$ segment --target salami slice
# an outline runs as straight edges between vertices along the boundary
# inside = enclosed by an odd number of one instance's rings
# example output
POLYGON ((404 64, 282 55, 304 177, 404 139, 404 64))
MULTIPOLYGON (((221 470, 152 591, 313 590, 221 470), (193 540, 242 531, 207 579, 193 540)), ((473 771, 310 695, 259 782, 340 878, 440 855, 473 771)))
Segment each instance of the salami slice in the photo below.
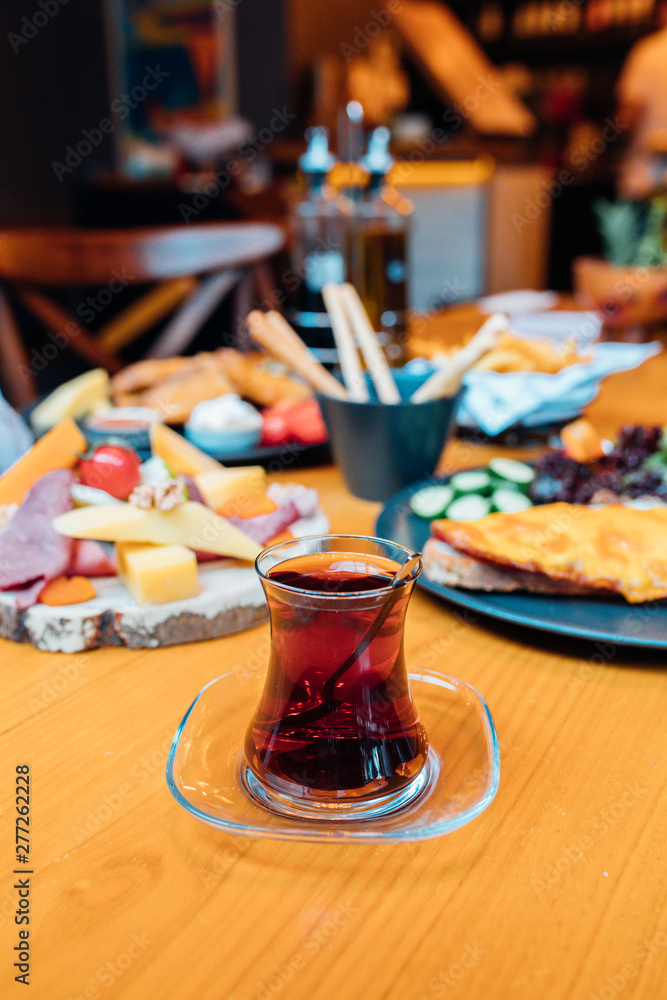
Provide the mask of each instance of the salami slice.
POLYGON ((255 540, 258 544, 262 545, 286 529, 299 518, 298 506, 289 500, 281 503, 276 510, 267 514, 257 515, 246 519, 235 517, 229 518, 230 522, 255 540))
POLYGON ((99 541, 87 540, 74 540, 69 568, 67 572, 68 577, 78 575, 89 577, 103 577, 116 575, 116 566, 99 541))
POLYGON ((20 612, 28 609, 38 602, 38 598, 44 587, 46 582, 44 578, 39 579, 16 589, 14 598, 16 607, 20 612))
POLYGON ((314 516, 318 510, 319 498, 316 490, 295 484, 280 484, 274 483, 267 488, 267 496, 277 504, 277 509, 267 514, 262 514, 247 518, 231 517, 230 521, 260 544, 264 545, 299 520, 314 516))
POLYGON ((56 532, 52 524, 53 518, 72 509, 71 488, 74 478, 71 470, 58 469, 47 473, 32 486, 21 505, 7 526, 0 534, 0 591, 23 587, 27 584, 32 585, 17 595, 17 600, 23 609, 35 603, 41 587, 37 588, 37 582, 43 583, 67 572, 72 555, 73 540, 56 532))

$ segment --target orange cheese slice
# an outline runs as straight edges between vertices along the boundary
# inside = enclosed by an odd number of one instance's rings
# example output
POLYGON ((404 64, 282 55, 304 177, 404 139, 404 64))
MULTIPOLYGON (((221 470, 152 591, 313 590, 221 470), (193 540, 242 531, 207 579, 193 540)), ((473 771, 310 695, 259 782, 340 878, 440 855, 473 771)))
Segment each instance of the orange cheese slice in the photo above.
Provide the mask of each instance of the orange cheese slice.
POLYGON ((227 518, 237 517, 242 519, 246 519, 275 512, 278 508, 276 503, 263 493, 245 494, 228 501, 216 509, 217 513, 221 516, 227 518))
POLYGON ((222 470, 221 464, 188 441, 184 437, 162 423, 156 422, 151 424, 150 431, 151 448, 154 455, 158 455, 169 467, 174 474, 194 477, 207 470, 222 470))
POLYGON ((604 455, 603 440, 592 424, 585 418, 580 418, 561 428, 560 435, 566 453, 569 457, 581 463, 589 463, 595 461, 604 455))
POLYGON ((40 603, 51 606, 64 606, 87 602, 96 596, 96 592, 92 583, 87 577, 81 576, 66 577, 60 576, 47 582, 41 591, 38 599, 40 603))
POLYGON ((59 423, 42 437, 0 477, 0 505, 20 504, 28 491, 36 481, 52 470, 74 468, 79 459, 79 455, 85 452, 87 446, 85 438, 73 419, 67 418, 59 423))

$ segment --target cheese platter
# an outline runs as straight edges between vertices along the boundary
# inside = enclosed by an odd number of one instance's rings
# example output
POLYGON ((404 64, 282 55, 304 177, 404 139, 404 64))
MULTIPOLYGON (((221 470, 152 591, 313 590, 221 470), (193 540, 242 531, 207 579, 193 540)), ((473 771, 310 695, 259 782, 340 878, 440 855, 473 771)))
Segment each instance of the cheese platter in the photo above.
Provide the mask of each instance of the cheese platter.
POLYGON ((58 607, 38 603, 24 610, 19 609, 11 592, 0 594, 0 636, 18 642, 28 642, 42 651, 72 653, 119 644, 134 649, 159 647, 216 638, 261 624, 268 619, 264 597, 253 568, 221 562, 204 565, 199 572, 199 593, 193 597, 164 604, 141 606, 134 601, 118 577, 100 578, 96 583, 96 595, 87 602, 58 607))
POLYGON ((267 484, 266 470, 261 465, 226 468, 159 420, 150 424, 150 457, 143 462, 129 445, 113 440, 90 447, 72 415, 57 421, 0 479, 0 637, 48 651, 71 653, 118 644, 137 649, 211 639, 258 625, 268 618, 264 597, 253 563, 260 550, 274 539, 326 531, 329 527, 315 491, 295 483, 267 484))

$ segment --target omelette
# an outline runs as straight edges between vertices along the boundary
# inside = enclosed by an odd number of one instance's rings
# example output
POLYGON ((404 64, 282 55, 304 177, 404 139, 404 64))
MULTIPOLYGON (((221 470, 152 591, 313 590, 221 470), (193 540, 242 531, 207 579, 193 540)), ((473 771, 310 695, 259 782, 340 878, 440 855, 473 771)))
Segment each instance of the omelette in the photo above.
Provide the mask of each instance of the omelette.
POLYGON ((667 505, 644 510, 616 503, 596 508, 565 503, 538 505, 517 513, 493 513, 475 522, 460 522, 444 519, 433 522, 431 538, 425 550, 425 576, 436 572, 439 561, 448 560, 448 566, 458 559, 458 585, 486 589, 540 589, 553 592, 618 592, 631 604, 667 598, 667 505), (472 566, 477 568, 476 583, 465 582, 472 566), (483 580, 486 573, 488 586, 483 580))

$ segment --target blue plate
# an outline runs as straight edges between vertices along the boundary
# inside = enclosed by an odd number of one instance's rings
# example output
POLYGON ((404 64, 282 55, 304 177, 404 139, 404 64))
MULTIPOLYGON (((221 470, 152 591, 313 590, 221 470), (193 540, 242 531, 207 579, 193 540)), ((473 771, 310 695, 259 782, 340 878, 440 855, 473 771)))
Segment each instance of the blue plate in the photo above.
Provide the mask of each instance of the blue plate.
MULTIPOLYGON (((422 574, 417 585, 430 592, 472 612, 515 624, 552 633, 594 641, 657 649, 667 649, 667 604, 663 602, 630 605, 621 598, 571 597, 521 593, 493 593, 452 588, 425 580, 422 574)), ((395 495, 387 502, 376 523, 376 535, 421 552, 430 532, 430 523, 414 514, 409 507, 410 496, 421 488, 438 482, 447 483, 447 478, 436 480, 429 478, 411 485, 395 495)))

